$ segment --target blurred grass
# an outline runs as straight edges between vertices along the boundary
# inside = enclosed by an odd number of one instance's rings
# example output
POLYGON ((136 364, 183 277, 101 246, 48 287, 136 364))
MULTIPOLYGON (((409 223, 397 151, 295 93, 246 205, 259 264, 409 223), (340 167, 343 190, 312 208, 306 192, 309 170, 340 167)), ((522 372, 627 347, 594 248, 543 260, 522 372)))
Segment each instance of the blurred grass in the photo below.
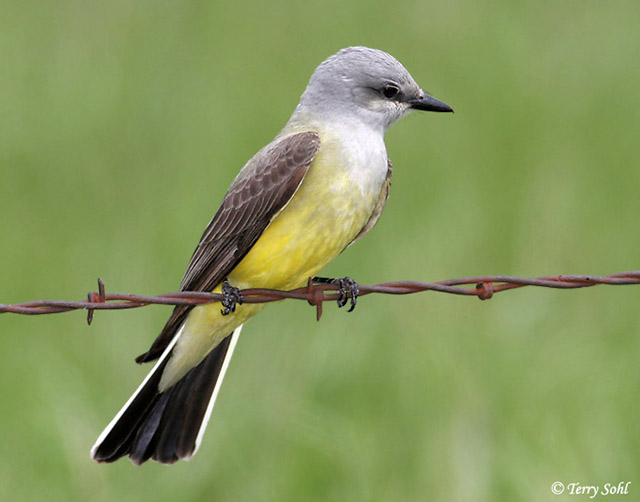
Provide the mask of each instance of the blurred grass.
MULTIPOLYGON (((423 87, 456 108, 453 116, 415 114, 390 130, 386 143, 396 171, 390 202, 377 229, 328 267, 326 275, 352 275, 365 284, 396 279, 434 280, 473 274, 607 273, 638 268, 639 158, 640 99, 637 91, 640 39, 638 2, 416 2, 233 3, 182 1, 5 2, 0 24, 0 208, 3 243, 0 247, 0 302, 44 298, 78 298, 102 276, 109 290, 154 293, 175 290, 197 240, 239 167, 284 125, 316 64, 343 46, 359 44, 385 49, 400 59, 423 87)), ((1 316, 2 352, 0 499, 5 500, 474 500, 565 500, 550 493, 551 482, 594 484, 640 481, 640 435, 637 399, 640 349, 639 291, 630 287, 564 292, 523 289, 486 302, 429 294, 398 298, 368 296, 350 316, 330 306, 319 324, 308 306, 291 302, 272 306, 246 326, 201 451, 191 462, 172 466, 95 465, 87 455, 93 440, 149 369, 133 365, 133 357, 146 349, 169 313, 158 306, 133 312, 98 313, 92 328, 85 327, 82 313, 36 318, 1 316)))

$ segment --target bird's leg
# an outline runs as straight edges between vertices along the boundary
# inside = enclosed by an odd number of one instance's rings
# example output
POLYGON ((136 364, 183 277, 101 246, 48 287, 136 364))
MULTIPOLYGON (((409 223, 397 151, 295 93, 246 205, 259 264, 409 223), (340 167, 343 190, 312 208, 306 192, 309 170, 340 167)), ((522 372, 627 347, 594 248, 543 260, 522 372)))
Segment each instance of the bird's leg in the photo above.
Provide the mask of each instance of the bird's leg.
POLYGON ((339 308, 343 307, 348 303, 350 303, 350 307, 347 312, 352 312, 355 308, 359 294, 359 288, 357 282, 353 279, 349 277, 337 278, 314 277, 312 281, 319 284, 330 284, 339 286, 337 303, 339 308))
POLYGON ((243 302, 242 296, 239 289, 230 285, 228 279, 225 279, 222 284, 222 293, 224 297, 221 302, 223 307, 224 307, 221 311, 222 315, 227 315, 235 311, 236 307, 236 304, 242 304, 243 302))

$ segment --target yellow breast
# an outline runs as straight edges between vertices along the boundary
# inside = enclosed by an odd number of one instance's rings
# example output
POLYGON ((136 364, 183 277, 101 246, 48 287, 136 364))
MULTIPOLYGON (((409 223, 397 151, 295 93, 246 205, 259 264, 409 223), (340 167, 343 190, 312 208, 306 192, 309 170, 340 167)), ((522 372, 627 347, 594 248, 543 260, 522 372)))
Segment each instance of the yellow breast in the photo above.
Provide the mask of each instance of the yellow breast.
POLYGON ((353 240, 371 216, 384 178, 371 183, 372 189, 362 190, 363 183, 346 163, 349 159, 345 156, 339 143, 330 139, 323 139, 321 150, 312 163, 299 189, 286 207, 276 216, 250 251, 229 276, 230 282, 238 287, 263 287, 279 289, 290 289, 305 284, 308 278, 315 275, 353 240))

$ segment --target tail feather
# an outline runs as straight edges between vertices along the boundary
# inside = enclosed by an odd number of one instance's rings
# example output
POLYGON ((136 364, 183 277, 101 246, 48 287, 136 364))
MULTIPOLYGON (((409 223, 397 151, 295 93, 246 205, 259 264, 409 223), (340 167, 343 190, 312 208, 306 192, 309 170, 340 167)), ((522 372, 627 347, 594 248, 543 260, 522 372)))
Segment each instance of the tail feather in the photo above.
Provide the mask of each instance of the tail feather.
POLYGON ((158 396, 151 410, 146 418, 139 428, 133 440, 128 453, 132 462, 137 465, 140 465, 150 458, 153 452, 153 447, 150 447, 152 443, 158 443, 154 439, 168 401, 173 393, 173 387, 158 396))
POLYGON ((172 341, 144 381, 98 439, 91 452, 93 459, 99 462, 112 462, 128 454, 133 463, 139 465, 151 458, 156 461, 169 464, 181 459, 189 459, 198 449, 242 326, 240 326, 209 353, 199 365, 193 368, 176 384, 162 393, 158 393, 158 385, 170 353, 180 333, 172 341))
MULTIPOLYGON (((186 456, 180 455, 177 449, 177 441, 184 427, 186 412, 194 403, 189 402, 190 396, 197 406, 203 400, 199 398, 202 394, 196 394, 196 389, 192 385, 194 375, 202 375, 206 377, 206 366, 211 360, 216 361, 217 357, 208 357, 201 363, 202 367, 196 372, 192 370, 180 381, 173 388, 173 394, 168 402, 161 424, 156 433, 155 444, 153 448, 152 457, 155 461, 166 464, 170 464, 186 456)), ((220 350, 226 350, 229 337, 221 342, 220 350)), ((195 437, 191 447, 195 450, 195 437)), ((212 393, 207 393, 205 403, 212 393)), ((199 421, 197 426, 202 425, 199 421)))

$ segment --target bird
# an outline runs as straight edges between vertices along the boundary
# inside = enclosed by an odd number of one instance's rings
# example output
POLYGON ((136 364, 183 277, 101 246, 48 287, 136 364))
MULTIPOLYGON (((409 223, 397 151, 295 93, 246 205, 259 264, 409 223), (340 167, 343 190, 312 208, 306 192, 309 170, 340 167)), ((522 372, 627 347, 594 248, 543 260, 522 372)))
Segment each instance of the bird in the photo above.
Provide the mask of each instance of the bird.
MULTIPOLYGON (((381 50, 358 46, 345 48, 327 58, 315 69, 289 120, 276 137, 253 156, 239 172, 201 238, 187 267, 179 290, 223 293, 222 307, 217 303, 176 307, 148 351, 136 358, 138 364, 157 360, 151 371, 101 434, 90 452, 96 462, 112 462, 127 455, 136 466, 150 459, 165 464, 190 459, 198 449, 243 324, 263 308, 264 304, 241 304, 241 288, 291 289, 303 286, 329 262, 376 226, 388 198, 393 171, 383 138, 388 127, 412 111, 454 112, 450 106, 423 91, 399 60, 381 50)), ((357 297, 357 283, 349 278, 340 279, 340 307, 350 300, 353 308, 357 297)))

